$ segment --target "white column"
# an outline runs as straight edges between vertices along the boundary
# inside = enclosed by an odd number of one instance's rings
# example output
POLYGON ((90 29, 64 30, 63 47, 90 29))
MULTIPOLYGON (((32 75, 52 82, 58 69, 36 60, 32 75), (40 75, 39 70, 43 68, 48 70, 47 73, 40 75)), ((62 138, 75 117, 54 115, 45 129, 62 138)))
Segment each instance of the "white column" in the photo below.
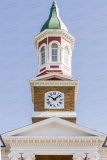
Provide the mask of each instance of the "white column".
POLYGON ((49 54, 48 52, 49 56, 49 62, 51 62, 51 44, 47 45, 49 46, 49 54))
POLYGON ((31 153, 26 153, 22 154, 22 156, 24 159, 25 160, 35 160, 35 154, 31 153))
POLYGON ((96 154, 87 154, 87 160, 98 160, 100 156, 98 153, 96 154))
POLYGON ((86 156, 86 154, 82 153, 84 154, 78 153, 77 153, 73 155, 73 160, 85 160, 86 156))
POLYGON ((8 155, 9 159, 14 160, 19 160, 21 158, 21 154, 17 153, 12 152, 14 153, 10 152, 8 155))

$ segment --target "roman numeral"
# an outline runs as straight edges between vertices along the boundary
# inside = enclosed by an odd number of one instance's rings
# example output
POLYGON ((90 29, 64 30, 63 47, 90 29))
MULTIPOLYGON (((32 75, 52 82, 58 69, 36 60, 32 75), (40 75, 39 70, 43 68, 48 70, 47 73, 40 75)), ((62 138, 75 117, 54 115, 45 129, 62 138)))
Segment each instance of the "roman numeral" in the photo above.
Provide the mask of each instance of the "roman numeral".
POLYGON ((53 95, 56 95, 56 92, 53 92, 53 95))
POLYGON ((48 101, 47 104, 50 104, 50 101, 48 101))

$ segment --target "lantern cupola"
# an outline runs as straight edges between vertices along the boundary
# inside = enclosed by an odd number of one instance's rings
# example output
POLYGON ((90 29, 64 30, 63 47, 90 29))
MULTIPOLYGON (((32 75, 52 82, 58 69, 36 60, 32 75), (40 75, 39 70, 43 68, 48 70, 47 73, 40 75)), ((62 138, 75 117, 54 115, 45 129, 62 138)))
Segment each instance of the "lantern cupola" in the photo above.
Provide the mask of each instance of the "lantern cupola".
POLYGON ((71 76, 71 67, 72 51, 74 47, 74 42, 75 38, 69 33, 67 28, 63 22, 62 21, 59 15, 58 8, 55 1, 54 1, 52 5, 50 13, 49 18, 43 26, 40 33, 34 37, 35 45, 36 50, 37 48, 38 66, 38 76, 54 72, 71 76))

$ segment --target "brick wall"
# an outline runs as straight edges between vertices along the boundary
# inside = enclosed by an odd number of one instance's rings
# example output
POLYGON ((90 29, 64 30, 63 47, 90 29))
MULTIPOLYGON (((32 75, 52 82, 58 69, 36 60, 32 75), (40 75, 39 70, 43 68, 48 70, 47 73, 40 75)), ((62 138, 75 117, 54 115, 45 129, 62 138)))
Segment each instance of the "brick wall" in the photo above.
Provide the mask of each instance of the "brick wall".
POLYGON ((36 155, 35 158, 37 160, 73 160, 73 156, 71 155, 36 155))
POLYGON ((74 100, 75 96, 75 87, 73 86, 35 86, 34 89, 34 111, 75 111, 75 104, 74 102, 75 98, 74 100), (49 92, 50 91, 59 91, 64 93, 64 109, 45 109, 44 106, 45 103, 44 100, 45 95, 43 95, 47 92, 49 92))
MULTIPOLYGON (((32 118, 32 123, 35 123, 46 119, 48 118, 32 118)), ((74 118, 67 118, 63 117, 65 118, 60 118, 66 120, 70 122, 76 123, 76 120, 78 119, 74 118)))

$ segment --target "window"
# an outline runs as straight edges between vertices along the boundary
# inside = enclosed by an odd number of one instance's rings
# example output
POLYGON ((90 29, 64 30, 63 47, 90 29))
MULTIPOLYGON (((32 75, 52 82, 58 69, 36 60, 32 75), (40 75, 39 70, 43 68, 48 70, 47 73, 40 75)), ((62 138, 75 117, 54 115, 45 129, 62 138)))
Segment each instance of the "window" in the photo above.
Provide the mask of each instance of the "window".
POLYGON ((44 45, 41 49, 41 65, 45 64, 45 48, 44 45))
POLYGON ((65 47, 64 54, 64 63, 69 66, 69 56, 68 49, 69 48, 65 47))
POLYGON ((52 49, 52 62, 57 62, 58 60, 58 45, 55 43, 53 43, 51 47, 52 49))

